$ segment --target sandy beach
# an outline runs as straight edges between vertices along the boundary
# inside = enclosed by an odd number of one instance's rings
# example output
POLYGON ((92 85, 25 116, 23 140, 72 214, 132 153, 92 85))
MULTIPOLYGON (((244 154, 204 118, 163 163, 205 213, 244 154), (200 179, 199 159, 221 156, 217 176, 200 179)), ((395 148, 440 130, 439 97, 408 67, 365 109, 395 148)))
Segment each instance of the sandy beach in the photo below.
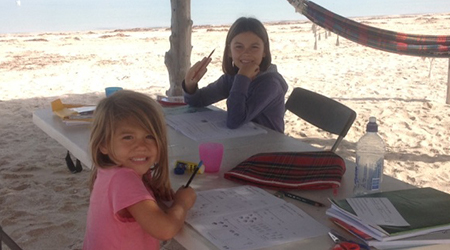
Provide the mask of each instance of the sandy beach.
MULTIPOLYGON (((32 123, 33 110, 49 107, 51 101, 60 98, 67 103, 96 104, 104 95, 104 87, 119 86, 152 95, 164 94, 168 87, 168 75, 163 56, 169 49, 170 30, 165 28, 133 30, 114 30, 62 33, 0 34, 0 73, 1 77, 0 108, 0 225, 23 249, 81 249, 89 199, 88 182, 89 170, 74 175, 68 171, 64 159, 66 150, 32 123)), ((363 135, 368 116, 376 116, 379 122, 379 131, 386 143, 385 174, 420 187, 431 187, 450 193, 450 105, 445 104, 446 97, 449 60, 416 57, 384 52, 359 45, 340 37, 336 47, 337 35, 326 36, 323 32, 315 50, 311 21, 265 24, 270 36, 273 62, 289 84, 288 97, 293 88, 298 86, 326 95, 347 105, 357 112, 357 118, 337 152, 346 159, 354 160, 356 142, 363 135)), ((450 18, 449 14, 438 14, 359 18, 354 20, 376 27, 413 34, 449 35, 450 18)), ((221 74, 221 60, 228 26, 210 26, 193 28, 191 62, 195 62, 216 48, 213 60, 200 86, 213 81, 221 74)), ((286 133, 319 147, 330 146, 335 137, 301 121, 288 112, 286 116, 286 133)), ((223 101, 217 106, 225 107, 223 101)))

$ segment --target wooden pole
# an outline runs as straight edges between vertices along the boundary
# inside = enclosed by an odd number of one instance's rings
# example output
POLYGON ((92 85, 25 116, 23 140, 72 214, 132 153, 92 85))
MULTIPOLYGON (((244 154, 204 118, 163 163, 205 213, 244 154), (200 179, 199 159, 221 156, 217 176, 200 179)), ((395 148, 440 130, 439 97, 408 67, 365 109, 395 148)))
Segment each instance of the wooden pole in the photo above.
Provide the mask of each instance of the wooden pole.
POLYGON ((450 57, 449 59, 448 70, 448 74, 447 89, 446 104, 450 104, 450 57))
POLYGON ((170 46, 170 50, 165 53, 165 64, 168 70, 169 75, 170 89, 166 91, 166 96, 182 96, 183 92, 181 84, 184 79, 186 72, 190 68, 191 44, 192 23, 190 11, 191 0, 171 0, 171 27, 170 46))

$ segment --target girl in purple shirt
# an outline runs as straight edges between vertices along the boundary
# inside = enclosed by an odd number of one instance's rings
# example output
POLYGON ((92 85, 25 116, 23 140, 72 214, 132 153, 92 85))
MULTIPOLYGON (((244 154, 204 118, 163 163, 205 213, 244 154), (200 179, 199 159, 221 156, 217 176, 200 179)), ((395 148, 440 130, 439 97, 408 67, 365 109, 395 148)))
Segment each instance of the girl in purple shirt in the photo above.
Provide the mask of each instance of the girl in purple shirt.
POLYGON ((285 97, 288 87, 287 83, 277 71, 276 66, 271 64, 271 57, 268 34, 264 26, 258 19, 241 17, 231 26, 226 38, 222 67, 224 74, 216 81, 203 88, 198 89, 198 83, 207 71, 207 67, 212 58, 204 58, 192 66, 186 74, 183 86, 185 102, 192 106, 199 107, 206 106, 227 98, 227 126, 232 129, 237 128, 243 124, 251 121, 283 133, 284 129, 285 97))

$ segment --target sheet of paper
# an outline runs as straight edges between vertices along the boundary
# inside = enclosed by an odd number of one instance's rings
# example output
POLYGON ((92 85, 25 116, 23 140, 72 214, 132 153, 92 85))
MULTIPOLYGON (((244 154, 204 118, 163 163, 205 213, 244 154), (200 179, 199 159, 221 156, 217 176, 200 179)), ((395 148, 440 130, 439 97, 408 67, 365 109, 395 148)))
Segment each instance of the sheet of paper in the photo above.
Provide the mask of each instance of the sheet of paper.
POLYGON ((92 123, 91 121, 75 120, 63 120, 63 123, 68 126, 86 125, 88 125, 92 123))
POLYGON ((83 113, 93 113, 95 110, 96 106, 83 106, 79 107, 69 108, 69 109, 74 111, 80 114, 83 113))
POLYGON ((168 125, 179 131, 188 137, 194 140, 199 141, 215 139, 221 139, 248 136, 267 133, 267 131, 257 126, 251 122, 243 125, 236 129, 229 129, 226 125, 227 113, 221 110, 197 112, 189 113, 185 113, 169 115, 166 114, 166 121, 168 125))
POLYGON ((409 223, 404 219, 393 205, 388 199, 383 197, 384 198, 346 198, 347 201, 360 219, 367 222, 378 225, 395 226, 409 226, 409 223))
POLYGON ((319 236, 327 233, 328 228, 318 222, 294 205, 276 197, 261 189, 255 187, 245 186, 240 186, 235 188, 209 190, 198 192, 196 202, 194 206, 188 214, 186 221, 211 242, 220 249, 227 250, 237 250, 254 249, 274 246, 285 243, 319 236))
POLYGON ((212 109, 205 107, 198 108, 196 107, 192 107, 188 105, 182 105, 184 106, 167 107, 163 107, 163 111, 166 116, 183 114, 194 113, 198 112, 211 111, 212 109))

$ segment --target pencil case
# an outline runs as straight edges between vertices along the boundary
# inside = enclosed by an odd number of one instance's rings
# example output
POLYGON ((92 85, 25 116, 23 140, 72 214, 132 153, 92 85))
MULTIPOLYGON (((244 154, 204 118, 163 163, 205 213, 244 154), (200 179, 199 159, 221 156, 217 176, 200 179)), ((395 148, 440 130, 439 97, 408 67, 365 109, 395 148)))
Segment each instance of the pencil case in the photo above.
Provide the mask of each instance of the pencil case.
POLYGON ((345 161, 338 155, 330 151, 318 151, 316 152, 284 152, 262 153, 254 155, 248 158, 229 171, 224 174, 224 178, 233 181, 270 189, 289 189, 293 190, 297 189, 306 190, 329 189, 333 188, 336 191, 340 187, 342 178, 346 170, 345 161))

